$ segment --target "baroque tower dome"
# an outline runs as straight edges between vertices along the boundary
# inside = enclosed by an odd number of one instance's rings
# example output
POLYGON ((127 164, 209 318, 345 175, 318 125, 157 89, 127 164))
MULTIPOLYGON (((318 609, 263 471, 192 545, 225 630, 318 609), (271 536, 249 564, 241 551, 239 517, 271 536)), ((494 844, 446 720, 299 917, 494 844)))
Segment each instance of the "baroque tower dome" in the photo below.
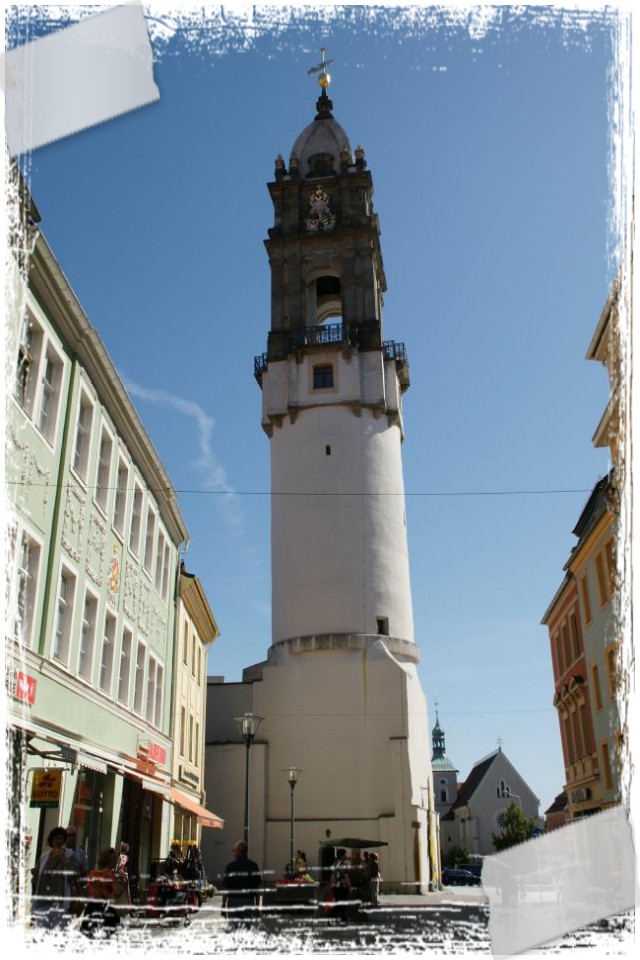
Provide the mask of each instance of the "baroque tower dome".
POLYGON ((340 172, 340 160, 342 155, 348 154, 348 162, 352 163, 351 149, 348 137, 344 129, 334 118, 332 113, 333 105, 324 88, 316 103, 317 114, 314 120, 300 133, 293 146, 291 156, 297 158, 301 177, 306 179, 340 172))

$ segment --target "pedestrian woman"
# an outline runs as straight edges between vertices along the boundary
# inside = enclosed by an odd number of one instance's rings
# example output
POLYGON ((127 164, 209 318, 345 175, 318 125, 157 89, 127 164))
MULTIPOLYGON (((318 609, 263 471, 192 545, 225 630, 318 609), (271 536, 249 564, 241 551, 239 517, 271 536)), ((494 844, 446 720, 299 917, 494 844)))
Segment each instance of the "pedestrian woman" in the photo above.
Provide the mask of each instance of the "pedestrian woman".
POLYGON ((32 871, 33 897, 32 918, 36 926, 46 929, 54 929, 68 923, 70 918, 71 882, 77 875, 77 869, 74 864, 66 855, 66 829, 60 826, 52 829, 47 838, 49 850, 43 854, 32 871))
POLYGON ((90 936, 98 934, 109 936, 115 932, 120 923, 120 918, 115 906, 122 904, 125 891, 124 884, 116 869, 118 858, 115 848, 106 848, 99 853, 96 869, 88 873, 88 887, 89 901, 86 907, 81 927, 82 932, 90 936))
POLYGON ((116 871, 123 884, 124 890, 123 901, 130 905, 131 899, 128 870, 129 853, 130 847, 124 840, 120 845, 120 853, 117 860, 116 871))
POLYGON ((351 891, 351 880, 349 876, 349 865, 347 861, 347 851, 341 846, 338 851, 338 858, 331 869, 331 885, 336 901, 332 913, 327 915, 327 923, 332 926, 331 920, 339 920, 343 930, 347 925, 347 908, 349 904, 349 895, 351 891))

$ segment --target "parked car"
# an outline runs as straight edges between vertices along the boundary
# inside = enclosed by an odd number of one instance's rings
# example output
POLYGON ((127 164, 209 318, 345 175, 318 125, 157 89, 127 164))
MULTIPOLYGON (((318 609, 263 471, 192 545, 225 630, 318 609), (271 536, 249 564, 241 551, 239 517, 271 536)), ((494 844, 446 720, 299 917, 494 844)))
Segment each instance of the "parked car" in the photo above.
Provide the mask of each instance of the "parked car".
POLYGON ((479 885, 481 882, 480 877, 471 871, 464 869, 443 869, 442 881, 445 886, 454 885, 479 885))

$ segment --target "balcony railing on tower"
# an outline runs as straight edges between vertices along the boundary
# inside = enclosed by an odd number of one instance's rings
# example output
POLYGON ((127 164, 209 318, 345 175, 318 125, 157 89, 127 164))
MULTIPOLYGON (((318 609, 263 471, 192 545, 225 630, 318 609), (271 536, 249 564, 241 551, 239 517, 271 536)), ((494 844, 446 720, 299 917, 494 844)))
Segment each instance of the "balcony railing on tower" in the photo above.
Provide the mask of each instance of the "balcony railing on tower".
MULTIPOLYGON (((292 331, 289 336, 288 345, 291 352, 307 346, 316 346, 336 343, 357 344, 359 339, 360 325, 355 323, 335 323, 302 328, 292 331)), ((408 384, 408 363, 405 344, 394 341, 384 341, 382 345, 383 359, 396 361, 398 365, 398 373, 402 371, 401 380, 404 389, 408 384)), ((264 353, 254 358, 254 376, 258 383, 262 385, 262 374, 268 370, 268 355, 264 353)))

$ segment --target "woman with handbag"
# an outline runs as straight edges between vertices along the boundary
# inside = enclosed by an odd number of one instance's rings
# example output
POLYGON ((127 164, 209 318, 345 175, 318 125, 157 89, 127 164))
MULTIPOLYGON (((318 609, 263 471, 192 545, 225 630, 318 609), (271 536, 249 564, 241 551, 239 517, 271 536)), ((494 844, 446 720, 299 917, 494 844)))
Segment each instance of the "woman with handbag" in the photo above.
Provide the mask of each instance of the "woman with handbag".
POLYGON ((98 854, 98 869, 90 872, 88 880, 89 899, 76 942, 77 953, 100 954, 115 953, 120 931, 120 918, 126 916, 131 906, 126 888, 116 869, 118 862, 118 855, 114 847, 109 847, 98 854))
POLYGON ((78 874, 78 869, 65 848, 67 840, 67 831, 62 827, 54 827, 46 838, 51 851, 42 855, 33 871, 36 879, 35 890, 31 904, 31 912, 35 918, 35 926, 29 946, 29 952, 37 955, 48 954, 64 954, 69 952, 69 934, 71 927, 71 917, 69 911, 71 904, 71 892, 75 887, 78 874))

